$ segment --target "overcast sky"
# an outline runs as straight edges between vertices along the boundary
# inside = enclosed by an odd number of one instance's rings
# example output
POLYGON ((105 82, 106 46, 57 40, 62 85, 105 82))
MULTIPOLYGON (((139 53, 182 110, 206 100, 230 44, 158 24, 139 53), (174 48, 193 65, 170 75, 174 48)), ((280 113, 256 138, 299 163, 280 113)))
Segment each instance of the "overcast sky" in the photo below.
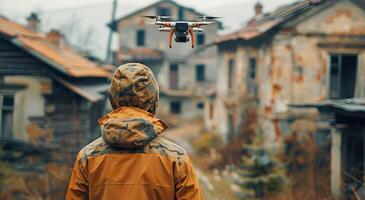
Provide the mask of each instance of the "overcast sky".
MULTIPOLYGON (((0 14, 5 16, 20 23, 25 23, 25 18, 31 11, 36 11, 41 14, 42 22, 42 30, 47 31, 52 28, 63 30, 74 28, 72 34, 68 33, 68 40, 74 43, 80 41, 85 36, 79 33, 91 32, 93 40, 84 42, 90 44, 90 51, 95 51, 99 57, 103 57, 108 33, 108 29, 105 24, 110 21, 111 6, 112 0, 0 0, 0 14), (74 24, 73 28, 68 24, 74 24)), ((209 15, 222 17, 221 20, 226 28, 223 34, 237 29, 245 23, 249 18, 253 16, 254 12, 253 8, 257 0, 177 0, 175 1, 185 6, 191 7, 198 11, 202 12, 209 15)), ((118 6, 117 15, 118 17, 126 15, 134 11, 157 1, 158 0, 118 0, 118 6)), ((296 0, 259 0, 264 6, 264 12, 268 12, 282 5, 295 1, 296 0)))

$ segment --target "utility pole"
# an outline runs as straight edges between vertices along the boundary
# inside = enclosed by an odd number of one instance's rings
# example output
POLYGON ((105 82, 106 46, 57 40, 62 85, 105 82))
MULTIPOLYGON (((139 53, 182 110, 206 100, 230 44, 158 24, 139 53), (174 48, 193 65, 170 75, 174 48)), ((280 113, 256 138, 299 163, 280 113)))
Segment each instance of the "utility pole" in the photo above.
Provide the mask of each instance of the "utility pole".
MULTIPOLYGON (((111 48, 112 42, 113 30, 111 26, 110 29, 108 40, 107 47, 106 59, 106 63, 110 63, 111 61, 111 48)), ((113 0, 112 9, 111 19, 111 23, 114 23, 115 19, 116 12, 117 6, 117 0, 113 0)))

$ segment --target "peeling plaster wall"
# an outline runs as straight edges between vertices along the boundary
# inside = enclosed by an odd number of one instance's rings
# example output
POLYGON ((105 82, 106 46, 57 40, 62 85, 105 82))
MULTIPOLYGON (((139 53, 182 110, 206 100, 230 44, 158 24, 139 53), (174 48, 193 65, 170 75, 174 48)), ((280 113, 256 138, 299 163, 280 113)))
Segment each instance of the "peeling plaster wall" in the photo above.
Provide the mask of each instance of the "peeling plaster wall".
POLYGON ((45 115, 45 100, 42 94, 42 83, 45 81, 49 81, 49 79, 41 77, 17 76, 6 76, 4 80, 5 84, 16 84, 25 86, 25 88, 15 93, 15 97, 14 114, 13 118, 14 124, 13 122, 14 137, 17 139, 27 140, 28 137, 26 129, 30 122, 29 119, 31 117, 39 117, 45 115))
MULTIPOLYGON (((247 96, 247 77, 248 59, 254 56, 257 60, 257 75, 256 80, 258 85, 259 111, 266 120, 265 126, 268 132, 279 134, 275 126, 279 127, 281 123, 286 121, 285 117, 289 112, 288 104, 309 103, 319 102, 328 98, 329 78, 329 54, 334 53, 344 54, 353 53, 358 55, 358 64, 355 97, 365 97, 365 46, 356 46, 360 41, 364 43, 365 31, 365 11, 349 1, 341 1, 336 4, 321 10, 317 13, 310 13, 290 22, 271 39, 254 45, 258 48, 247 45, 241 45, 237 42, 234 44, 220 47, 219 58, 224 60, 218 64, 217 96, 215 106, 215 122, 218 131, 227 136, 227 115, 235 109, 226 105, 228 101, 230 105, 238 104, 239 96, 247 96), (234 91, 229 91, 227 87, 228 77, 228 58, 235 58, 235 64, 234 91), (285 120, 276 122, 271 120, 277 118, 285 120), (320 44, 330 44, 324 47, 320 44)), ((236 122, 240 121, 240 113, 234 117, 236 122)), ((240 112, 238 107, 236 112, 240 112)))
POLYGON ((306 20, 299 24, 296 28, 298 32, 305 33, 324 33, 330 35, 334 34, 359 35, 365 35, 365 26, 364 22, 365 14, 364 10, 363 10, 353 3, 347 0, 348 1, 341 1, 337 3, 331 7, 324 10, 312 17, 306 20))

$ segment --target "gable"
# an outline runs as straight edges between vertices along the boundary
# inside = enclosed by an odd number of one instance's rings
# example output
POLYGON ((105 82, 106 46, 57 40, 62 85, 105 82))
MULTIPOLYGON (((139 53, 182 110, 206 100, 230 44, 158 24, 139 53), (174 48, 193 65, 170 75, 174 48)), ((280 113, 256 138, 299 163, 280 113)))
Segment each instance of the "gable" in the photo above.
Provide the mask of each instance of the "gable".
POLYGON ((343 0, 336 3, 326 7, 318 11, 314 14, 310 12, 307 13, 307 15, 301 18, 299 23, 295 25, 295 30, 300 33, 314 33, 327 34, 358 35, 365 35, 365 10, 361 8, 356 4, 349 0, 343 0))
POLYGON ((173 1, 162 0, 151 5, 140 9, 129 14, 117 20, 113 23, 108 24, 112 29, 116 31, 117 27, 115 23, 117 23, 119 28, 119 26, 132 26, 136 24, 138 21, 137 25, 143 25, 147 20, 143 18, 142 17, 142 16, 149 15, 154 15, 152 16, 158 15, 158 9, 161 8, 167 8, 171 10, 171 16, 175 18, 179 16, 179 9, 183 10, 185 15, 185 19, 192 19, 196 16, 202 16, 203 14, 198 12, 191 8, 190 8, 180 5, 173 1))

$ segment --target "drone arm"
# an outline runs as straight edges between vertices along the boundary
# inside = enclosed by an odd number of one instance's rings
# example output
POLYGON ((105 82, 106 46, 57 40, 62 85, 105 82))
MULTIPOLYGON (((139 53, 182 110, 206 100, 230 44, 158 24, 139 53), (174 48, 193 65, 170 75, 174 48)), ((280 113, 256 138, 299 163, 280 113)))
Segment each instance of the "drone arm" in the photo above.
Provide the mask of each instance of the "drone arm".
POLYGON ((192 28, 190 28, 189 31, 191 39, 191 45, 193 49, 195 46, 195 39, 194 34, 192 28))
POLYGON ((211 21, 202 21, 200 22, 188 22, 189 26, 189 27, 194 28, 200 28, 202 26, 209 25, 217 22, 211 21))

